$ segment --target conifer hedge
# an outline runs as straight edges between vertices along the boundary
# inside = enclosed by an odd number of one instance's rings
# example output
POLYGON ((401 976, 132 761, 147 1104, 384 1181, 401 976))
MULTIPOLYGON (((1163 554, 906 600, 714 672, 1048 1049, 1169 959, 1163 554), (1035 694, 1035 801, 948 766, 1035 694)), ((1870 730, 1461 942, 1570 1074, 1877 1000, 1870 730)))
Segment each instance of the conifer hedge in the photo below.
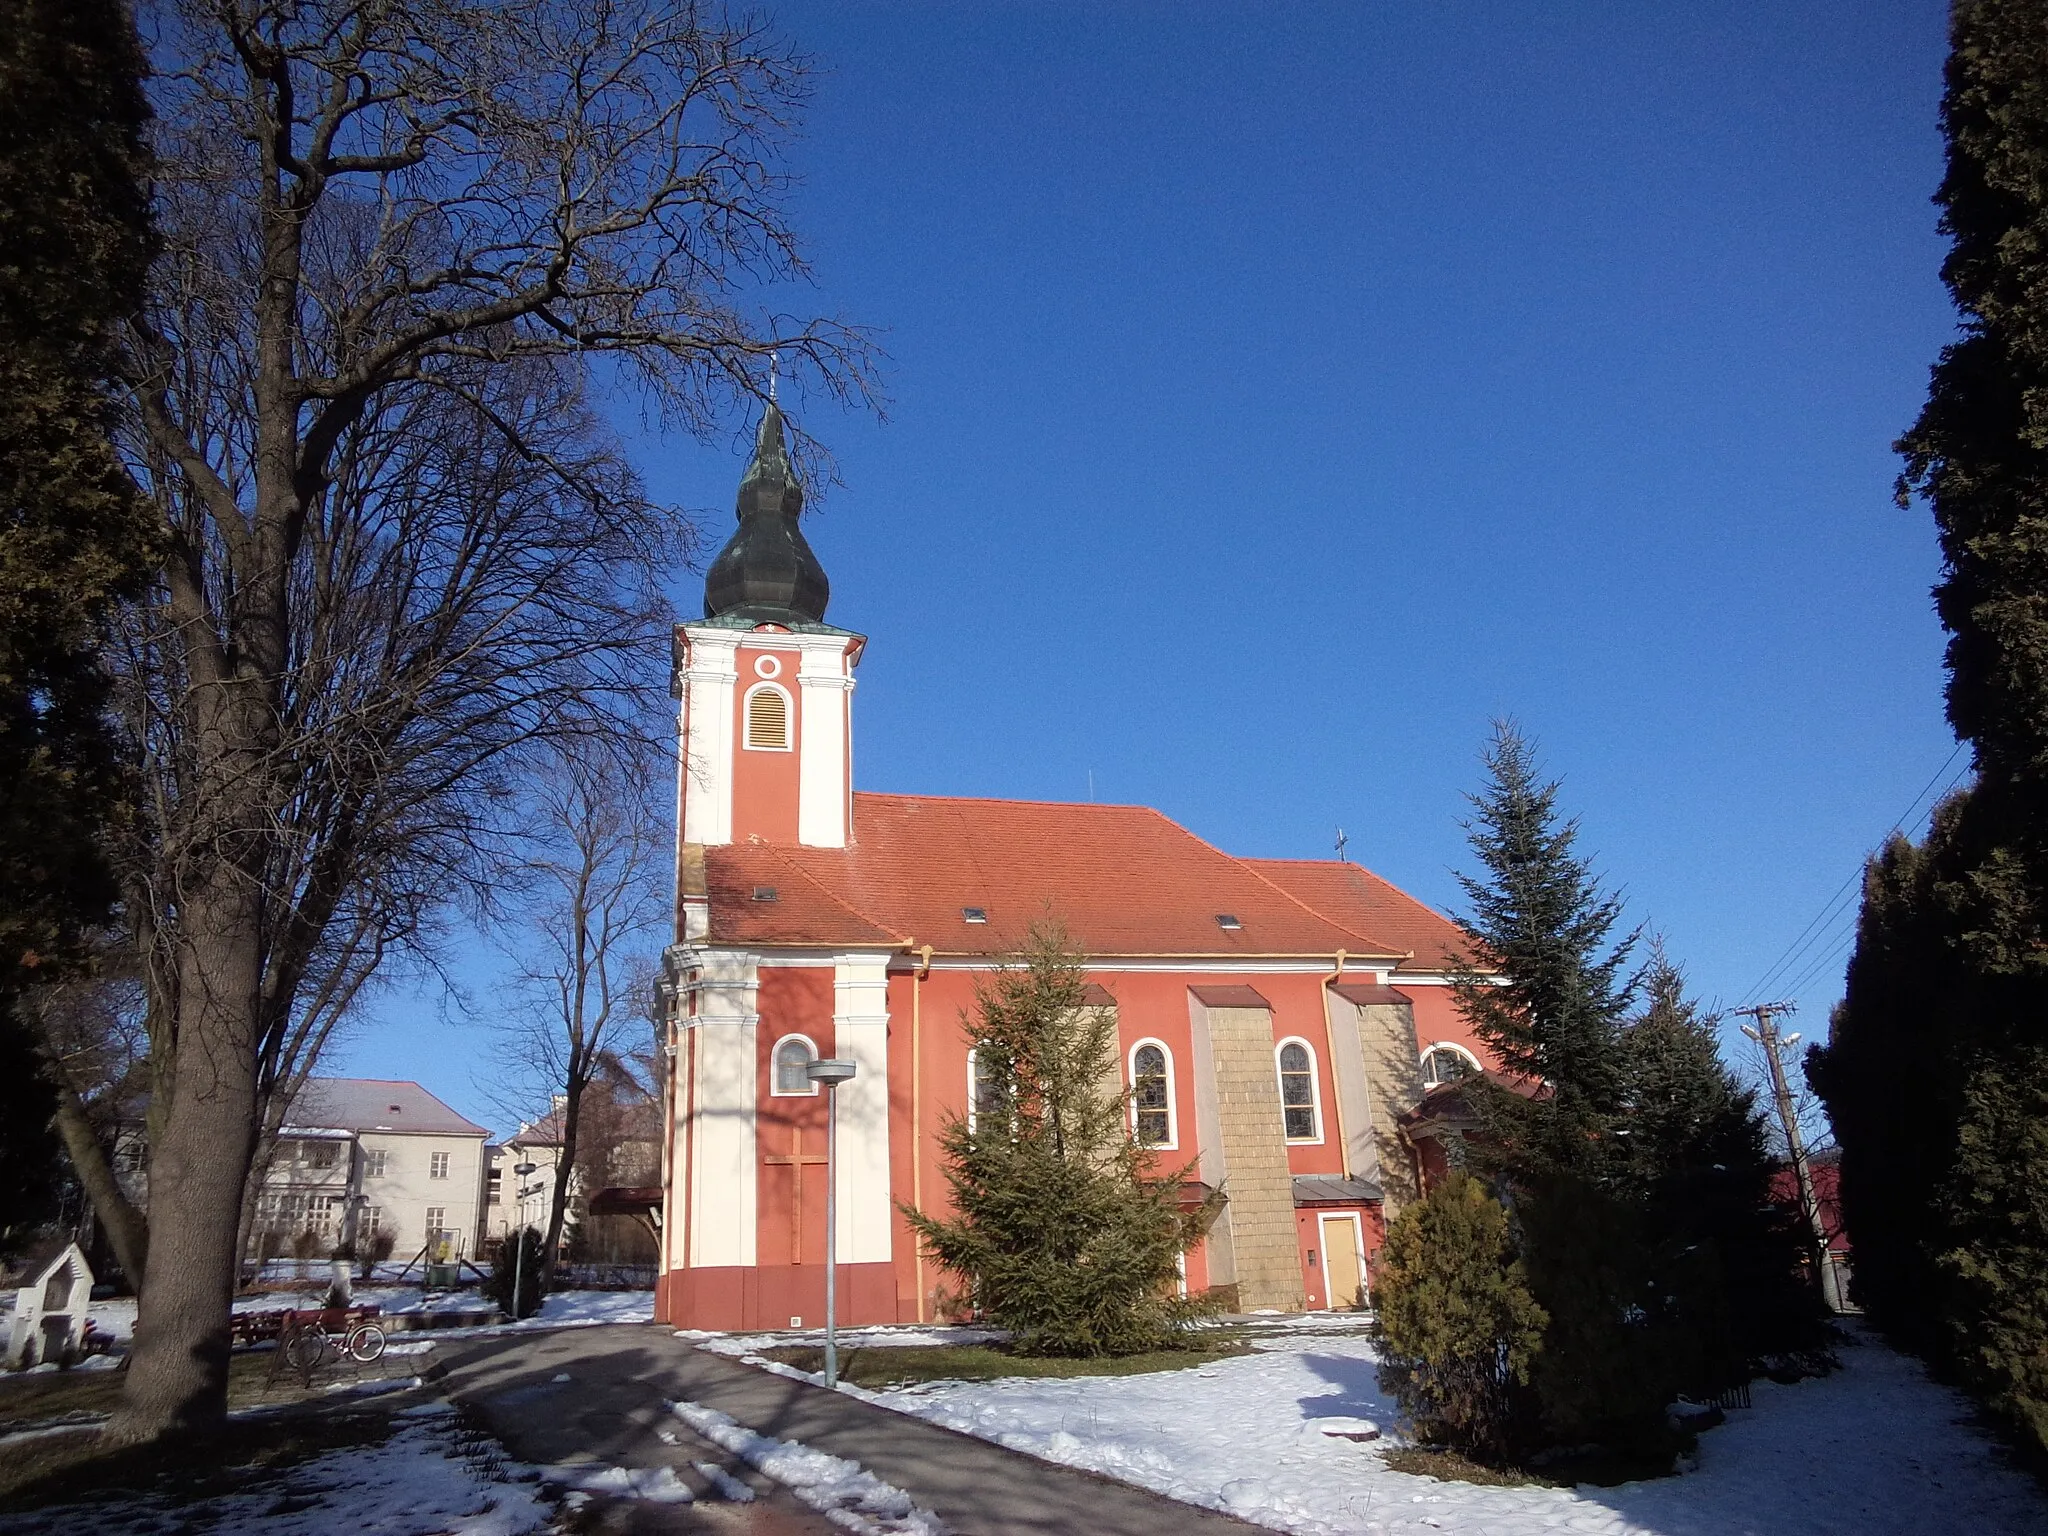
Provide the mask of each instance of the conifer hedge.
POLYGON ((1897 446, 1906 458, 1899 499, 1921 498, 1933 514, 1945 566, 1933 595, 1949 636, 1946 705, 1956 736, 1972 748, 1975 782, 1940 808, 1922 845, 1895 838, 1868 867, 1856 946, 1828 1044, 1810 1054, 1809 1074, 1826 1101, 1841 1145, 1844 1213, 1855 1248, 1853 1293, 1883 1329, 1971 1386, 2039 1452, 2048 1454, 2048 0, 1957 0, 1942 110, 1948 169, 1936 198, 1951 246, 1942 274, 1961 316, 1960 334, 1936 362, 1924 411, 1897 446))

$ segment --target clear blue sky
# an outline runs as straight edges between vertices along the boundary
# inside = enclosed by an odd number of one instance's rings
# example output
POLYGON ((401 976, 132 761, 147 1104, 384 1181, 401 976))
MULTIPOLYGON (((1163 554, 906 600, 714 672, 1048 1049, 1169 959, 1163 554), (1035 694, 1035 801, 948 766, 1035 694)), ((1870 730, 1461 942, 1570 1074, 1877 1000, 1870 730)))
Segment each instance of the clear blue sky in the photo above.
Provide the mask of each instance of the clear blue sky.
MULTIPOLYGON (((822 307, 882 330, 890 420, 811 410, 804 423, 837 451, 844 479, 807 530, 833 581, 832 620, 871 636, 856 698, 856 784, 865 789, 1062 799, 1098 798, 1152 804, 1232 852, 1325 857, 1341 824, 1354 857, 1433 903, 1453 907, 1467 857, 1459 824, 1490 717, 1512 714, 1535 739, 1631 918, 1655 925, 1708 999, 1743 1002, 1952 752, 1940 705, 1942 639, 1927 594, 1938 560, 1927 515, 1892 506, 1893 440, 1918 410, 1929 364, 1952 329, 1934 226, 1942 3, 1632 4, 835 4, 769 7, 825 69, 806 133, 791 155, 822 307)), ((408 987, 388 995, 331 1067, 412 1078, 493 1121, 470 1077, 488 1042, 408 987)), ((661 491, 726 521, 743 457, 734 441, 642 441, 642 467, 661 491)), ((1850 903, 1769 993, 1795 992, 1811 1039, 1838 993, 1850 903)), ((679 602, 697 613, 702 582, 679 574, 679 602)))

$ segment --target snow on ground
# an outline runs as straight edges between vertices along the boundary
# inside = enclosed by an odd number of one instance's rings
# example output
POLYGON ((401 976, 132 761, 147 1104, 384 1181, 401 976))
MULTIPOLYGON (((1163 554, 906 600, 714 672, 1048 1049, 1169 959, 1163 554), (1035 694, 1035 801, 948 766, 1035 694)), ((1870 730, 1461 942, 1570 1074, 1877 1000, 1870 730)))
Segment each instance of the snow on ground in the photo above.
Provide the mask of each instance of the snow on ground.
MULTIPOLYGON (((489 1329, 437 1330, 432 1336, 444 1340, 515 1326, 522 1329, 652 1321, 653 1291, 566 1291, 544 1297, 540 1312, 516 1325, 505 1323, 489 1329)), ((478 1310, 491 1306, 476 1289, 427 1293, 419 1286, 359 1284, 354 1295, 358 1304, 378 1306, 386 1317, 426 1312, 478 1310)), ((326 1293, 325 1281, 287 1290, 270 1290, 234 1298, 235 1311, 259 1311, 319 1306, 326 1293)), ((113 1297, 92 1302, 89 1314, 92 1321, 124 1344, 133 1337, 137 1304, 134 1297, 113 1297)))
POLYGON ((646 1323, 653 1321, 654 1293, 650 1290, 637 1291, 573 1291, 551 1294, 543 1299, 540 1311, 532 1318, 522 1321, 517 1327, 549 1327, 570 1324, 646 1323))
POLYGON ((1335 1437, 1367 1420, 1391 1428, 1397 1416, 1376 1385, 1373 1355, 1354 1331, 1328 1326, 1261 1339, 1255 1353, 1184 1370, 1110 1378, 939 1383, 862 1396, 1021 1451, 1126 1480, 1179 1499, 1308 1536, 1468 1533, 1472 1536, 1884 1536, 2038 1536, 2048 1529, 2048 1498, 1969 1423, 1970 1405, 1959 1395, 1930 1382, 1917 1364, 1869 1338, 1841 1350, 1842 1371, 1789 1387, 1757 1382, 1753 1407, 1703 1435, 1695 1473, 1609 1488, 1489 1488, 1397 1473, 1384 1466, 1378 1446, 1335 1437))
POLYGON ((694 1430, 789 1489, 794 1495, 842 1528, 869 1536, 944 1536, 945 1527, 933 1514, 916 1506, 909 1495, 852 1462, 749 1430, 724 1414, 695 1402, 673 1402, 670 1409, 694 1430))
POLYGON ((383 1444, 332 1451, 240 1492, 186 1503, 154 1498, 111 1505, 90 1503, 0 1516, 0 1536, 39 1536, 52 1531, 89 1531, 127 1536, 166 1536, 200 1530, 212 1536, 329 1536, 338 1531, 358 1531, 383 1536, 521 1536, 546 1524, 553 1512, 537 1495, 537 1483, 508 1481, 506 1467, 470 1453, 455 1439, 453 1409, 439 1404, 401 1414, 397 1431, 383 1444))

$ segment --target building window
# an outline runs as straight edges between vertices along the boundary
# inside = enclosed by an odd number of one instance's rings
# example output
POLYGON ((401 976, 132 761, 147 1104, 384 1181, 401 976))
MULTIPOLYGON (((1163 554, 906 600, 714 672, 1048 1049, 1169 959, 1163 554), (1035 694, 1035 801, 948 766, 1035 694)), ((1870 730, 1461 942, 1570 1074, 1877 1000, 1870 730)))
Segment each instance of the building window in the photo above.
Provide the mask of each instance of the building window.
POLYGON ((388 1151, 379 1149, 364 1152, 364 1176, 370 1178, 382 1178, 387 1175, 388 1151))
POLYGON ((778 1042, 773 1053, 773 1069, 772 1094, 776 1096, 816 1096, 819 1086, 807 1076, 807 1068, 817 1057, 816 1047, 807 1037, 791 1034, 778 1042))
POLYGON ((981 1115, 995 1112, 1003 1107, 1007 1097, 1006 1086, 995 1071, 992 1063, 985 1064, 985 1053, 979 1048, 971 1048, 968 1053, 968 1088, 969 1100, 968 1127, 971 1134, 976 1128, 981 1115))
POLYGON ((1169 1053, 1161 1042, 1144 1040, 1133 1048, 1130 1059, 1130 1074, 1134 1136, 1140 1146, 1171 1149, 1176 1143, 1173 1115, 1173 1096, 1169 1053))
POLYGON ((1286 1139, 1291 1142, 1314 1142, 1320 1140, 1318 1106, 1313 1053, 1306 1043, 1297 1039, 1283 1042, 1278 1049, 1277 1060, 1286 1139))
POLYGON ((1434 1088, 1479 1073, 1480 1067, 1475 1057, 1463 1048, 1449 1043, 1440 1043, 1430 1047, 1421 1057, 1421 1075, 1425 1088, 1434 1088))
POLYGON ((362 1208, 358 1218, 358 1236, 365 1239, 374 1237, 383 1230, 381 1206, 369 1205, 362 1208))
POLYGON ((450 1153, 446 1151, 437 1151, 431 1154, 430 1163, 430 1179, 445 1179, 449 1177, 450 1163, 450 1153))
POLYGON ((779 685, 761 682, 749 690, 745 698, 744 716, 745 720, 744 745, 749 750, 787 751, 791 749, 791 711, 789 694, 779 685))
POLYGON ((318 1141, 307 1144, 307 1163, 313 1170, 331 1170, 338 1164, 339 1145, 333 1142, 318 1141))
POLYGON ((440 1237, 445 1228, 446 1207, 427 1207, 425 1214, 425 1236, 427 1240, 432 1241, 440 1237))
POLYGON ((501 1204, 503 1176, 503 1168, 493 1168, 488 1172, 487 1187, 487 1204, 493 1206, 501 1204))

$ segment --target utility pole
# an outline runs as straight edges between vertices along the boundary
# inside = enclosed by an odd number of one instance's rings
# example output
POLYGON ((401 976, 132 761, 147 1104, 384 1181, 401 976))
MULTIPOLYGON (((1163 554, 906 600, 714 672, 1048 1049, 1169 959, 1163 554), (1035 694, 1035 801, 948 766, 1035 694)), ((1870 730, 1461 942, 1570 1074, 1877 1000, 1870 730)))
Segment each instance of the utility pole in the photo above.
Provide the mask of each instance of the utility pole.
POLYGON ((1830 1261, 1826 1229, 1820 1213, 1793 1097, 1781 1054, 1801 1038, 1797 1034, 1781 1039, 1777 1031, 1776 1016, 1796 1011, 1794 1003, 1782 1001, 1733 1010, 1734 1015, 1753 1017, 1756 1025, 1741 1025, 1743 1034, 1761 1046, 1768 1066, 1775 1103, 1796 1181, 1799 1203, 1812 1241, 1816 1272, 1823 1298, 1830 1309, 1839 1312, 1842 1307, 1830 1261))

